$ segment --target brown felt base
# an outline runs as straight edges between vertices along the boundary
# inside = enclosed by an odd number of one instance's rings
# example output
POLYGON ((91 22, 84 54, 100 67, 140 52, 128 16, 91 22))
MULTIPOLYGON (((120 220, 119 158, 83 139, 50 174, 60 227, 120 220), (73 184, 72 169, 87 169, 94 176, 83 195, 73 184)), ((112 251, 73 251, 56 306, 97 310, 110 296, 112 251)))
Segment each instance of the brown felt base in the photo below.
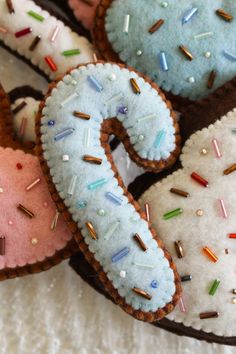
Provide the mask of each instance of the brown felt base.
MULTIPOLYGON (((233 80, 217 90, 208 97, 192 105, 185 111, 180 120, 181 128, 180 132, 183 138, 183 143, 196 131, 215 123, 219 119, 231 110, 236 107, 236 79, 233 80)), ((208 333, 191 328, 167 319, 162 319, 162 320, 152 324, 155 326, 164 329, 177 335, 185 336, 207 341, 211 343, 215 343, 227 345, 236 346, 236 336, 232 337, 227 337, 217 336, 212 333, 208 333)), ((71 257, 70 263, 71 267, 88 283, 96 290, 111 300, 111 299, 94 271, 80 252, 71 257)), ((141 195, 141 194, 153 184, 159 181, 176 170, 182 167, 178 160, 177 162, 172 168, 157 175, 152 173, 146 173, 136 178, 136 180, 129 186, 129 190, 137 200, 141 195)))
MULTIPOLYGON (((39 157, 42 169, 48 183, 50 193, 58 208, 63 215, 71 231, 78 243, 80 251, 84 254, 85 258, 97 273, 100 280, 106 290, 110 295, 114 302, 120 306, 128 313, 137 319, 145 321, 152 322, 162 318, 172 311, 178 302, 181 292, 180 278, 176 271, 176 267, 170 255, 157 235, 156 231, 149 225, 149 229, 153 236, 159 247, 163 249, 165 257, 168 261, 170 266, 174 273, 175 279, 176 291, 170 303, 166 304, 164 308, 160 309, 155 312, 144 312, 140 310, 136 310, 126 303, 124 298, 121 297, 108 278, 99 262, 95 259, 94 254, 90 252, 79 229, 77 224, 73 221, 72 217, 63 201, 60 197, 52 181, 49 168, 46 161, 43 156, 43 150, 41 140, 40 126, 44 104, 42 102, 37 119, 36 126, 37 139, 36 144, 36 150, 39 157)), ((179 153, 180 145, 180 141, 178 125, 175 118, 175 115, 168 101, 166 103, 170 110, 175 128, 176 145, 176 149, 167 160, 155 161, 150 161, 139 157, 135 151, 130 141, 126 131, 121 124, 116 118, 111 118, 104 121, 101 127, 101 131, 100 140, 102 145, 120 186, 124 191, 128 198, 142 218, 145 219, 145 216, 137 202, 135 202, 132 196, 126 189, 121 178, 118 173, 112 157, 110 147, 108 143, 109 137, 112 134, 118 137, 123 143, 131 158, 139 165, 147 169, 152 170, 157 172, 172 165, 176 160, 179 153)), ((156 84, 152 83, 148 78, 138 73, 147 82, 165 99, 156 84)), ((51 84, 49 91, 45 99, 51 95, 52 90, 56 87, 57 83, 60 79, 51 84)), ((120 64, 121 69, 126 66, 120 64)), ((132 67, 128 69, 133 71, 132 67)))
MULTIPOLYGON (((5 268, 0 271, 0 281, 13 278, 41 272, 47 270, 63 261, 64 259, 68 259, 72 254, 79 250, 77 244, 74 240, 68 242, 65 248, 61 250, 56 252, 52 257, 48 257, 43 261, 32 264, 28 264, 22 267, 10 268, 5 268)), ((14 139, 13 128, 13 118, 10 106, 10 102, 9 98, 3 89, 0 84, 0 147, 10 147, 13 149, 18 149, 23 150, 28 153, 30 153, 30 147, 23 145, 18 141, 14 139)))

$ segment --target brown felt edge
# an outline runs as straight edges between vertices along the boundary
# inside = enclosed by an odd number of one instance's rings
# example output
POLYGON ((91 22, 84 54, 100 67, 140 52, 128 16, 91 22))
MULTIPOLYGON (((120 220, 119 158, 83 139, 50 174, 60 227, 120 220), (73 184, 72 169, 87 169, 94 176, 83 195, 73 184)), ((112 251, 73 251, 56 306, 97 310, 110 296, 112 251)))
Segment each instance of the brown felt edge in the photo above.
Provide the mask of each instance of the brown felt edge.
MULTIPOLYGON (((117 53, 115 53, 108 39, 105 29, 105 19, 107 10, 109 9, 111 5, 113 0, 101 0, 97 8, 94 22, 94 26, 92 32, 93 41, 102 58, 108 61, 118 62, 122 62, 117 53)), ((171 92, 167 92, 163 90, 167 99, 171 102, 174 109, 180 112, 182 112, 186 109, 189 104, 193 103, 193 101, 183 97, 175 95, 171 92)))
MULTIPOLYGON (((37 262, 33 264, 26 264, 25 266, 12 268, 5 268, 0 271, 0 281, 10 279, 40 272, 45 271, 58 264, 65 259, 68 259, 74 253, 78 251, 78 247, 74 239, 71 239, 67 244, 62 250, 58 251, 51 257, 46 257, 44 261, 37 262)), ((10 101, 8 96, 0 84, 0 143, 1 147, 8 148, 17 149, 22 150, 22 145, 18 142, 13 139, 13 119, 11 110, 10 105, 10 101)))
MULTIPOLYGON (((41 103, 39 113, 36 119, 36 151, 39 157, 42 169, 46 177, 51 195, 59 210, 63 215, 68 226, 78 243, 79 247, 86 259, 97 273, 101 281, 113 299, 115 303, 119 305, 128 313, 137 319, 145 321, 152 322, 162 318, 172 311, 178 302, 181 292, 180 278, 176 270, 176 267, 170 255, 157 235, 154 229, 149 225, 150 230, 159 247, 163 249, 166 258, 169 262, 169 264, 174 273, 176 290, 171 302, 161 309, 155 312, 145 312, 138 310, 134 310, 131 306, 126 304, 125 300, 120 296, 118 292, 113 286, 100 264, 95 258, 93 253, 89 251, 88 246, 85 242, 76 223, 74 222, 63 201, 60 197, 52 181, 49 168, 46 161, 43 156, 43 152, 41 140, 40 126, 42 115, 42 111, 45 105, 45 101, 57 84, 63 77, 63 75, 50 85, 49 90, 44 102, 41 103)), ((159 171, 170 166, 175 162, 180 150, 180 141, 179 130, 174 113, 171 108, 170 103, 166 101, 164 96, 160 91, 156 84, 152 83, 148 78, 138 73, 147 82, 158 92, 165 101, 167 106, 170 110, 173 121, 176 131, 176 149, 167 161, 149 161, 145 159, 141 159, 135 152, 124 129, 121 129, 121 125, 115 118, 105 121, 101 128, 101 143, 110 162, 119 184, 124 190, 130 201, 144 220, 145 216, 137 202, 135 202, 124 186, 121 178, 119 175, 112 158, 108 141, 109 134, 114 133, 122 140, 132 159, 138 164, 151 170, 159 171)), ((123 69, 128 67, 122 64, 117 64, 123 69)), ((131 68, 128 68, 131 72, 135 70, 131 68)), ((69 74, 73 69, 67 72, 69 74)), ((85 66, 86 64, 77 66, 85 66)))

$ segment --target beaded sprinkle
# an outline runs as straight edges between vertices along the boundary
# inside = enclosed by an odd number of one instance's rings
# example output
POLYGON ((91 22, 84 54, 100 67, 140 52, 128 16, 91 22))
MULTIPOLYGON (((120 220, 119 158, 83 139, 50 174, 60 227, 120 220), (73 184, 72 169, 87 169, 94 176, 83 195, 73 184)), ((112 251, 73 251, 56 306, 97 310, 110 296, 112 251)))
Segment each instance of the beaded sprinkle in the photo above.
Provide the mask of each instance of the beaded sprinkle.
POLYGON ((130 249, 127 247, 125 247, 119 251, 111 257, 112 263, 116 263, 122 259, 130 253, 130 249))
POLYGON ((32 32, 32 28, 28 27, 26 28, 25 28, 15 33, 15 37, 18 38, 22 37, 31 33, 32 32))
POLYGON ((6 0, 6 3, 8 10, 10 14, 15 13, 14 6, 13 8, 12 0, 6 0))
POLYGON ((233 165, 223 171, 224 176, 225 175, 228 175, 236 171, 236 164, 233 164, 233 165))
POLYGON ((17 207, 17 209, 23 213, 31 219, 34 217, 34 213, 32 212, 24 206, 21 204, 20 203, 17 207))
POLYGON ((179 259, 180 257, 180 259, 184 257, 184 253, 181 241, 175 241, 174 243, 176 252, 178 257, 179 259))
POLYGON ((87 78, 88 80, 92 85, 98 92, 102 92, 103 91, 103 87, 101 83, 92 75, 89 75, 87 78))
POLYGON ((193 55, 191 53, 185 46, 181 45, 180 44, 179 49, 184 55, 188 60, 192 61, 193 59, 193 55))
POLYGON ((116 221, 112 223, 107 230, 104 235, 104 239, 106 240, 108 239, 113 235, 120 225, 120 222, 118 221, 116 221))
POLYGON ((22 101, 20 104, 15 107, 12 111, 13 114, 15 115, 23 109, 27 104, 25 101, 22 101))
POLYGON ((152 296, 150 295, 145 291, 139 288, 134 287, 132 290, 134 292, 138 295, 148 300, 151 300, 152 298, 152 296))
POLYGON ((111 192, 106 192, 105 195, 106 198, 115 204, 120 206, 121 204, 122 206, 123 200, 111 192))
POLYGON ((140 93, 141 95, 141 91, 139 86, 136 80, 137 79, 131 78, 130 80, 131 86, 133 90, 134 93, 139 95, 140 93))
POLYGON ((203 252, 212 262, 216 263, 218 261, 218 257, 206 246, 203 248, 203 252))
POLYGON ((134 239, 141 249, 142 250, 145 252, 146 250, 147 252, 148 247, 146 246, 144 242, 138 234, 136 233, 133 237, 134 239))
POLYGON ((76 111, 74 111, 73 114, 75 117, 85 120, 89 120, 91 117, 90 115, 82 112, 76 111))
POLYGON ((36 36, 29 47, 30 52, 31 51, 34 51, 37 46, 39 43, 41 39, 41 36, 37 35, 39 36, 36 36))
POLYGON ((84 155, 83 160, 86 162, 98 165, 101 165, 102 163, 102 159, 100 158, 88 155, 84 155))
POLYGON ((187 198, 191 195, 187 192, 176 188, 171 188, 170 191, 172 193, 179 196, 186 198, 187 198))
POLYGON ((97 234, 92 223, 90 222, 86 222, 85 224, 90 235, 94 240, 97 240, 98 236, 97 238, 97 234))
POLYGON ((77 55, 78 55, 82 52, 78 49, 70 49, 72 50, 67 50, 62 52, 62 55, 66 57, 77 55))
POLYGON ((228 22, 231 22, 233 20, 233 16, 225 11, 224 9, 217 9, 216 12, 216 14, 224 20, 228 22))
POLYGON ((182 214, 183 212, 184 211, 180 208, 178 208, 176 209, 171 211, 164 214, 163 217, 164 220, 168 220, 174 217, 176 217, 182 214))
POLYGON ((220 284, 220 280, 218 279, 216 279, 212 284, 209 290, 209 295, 214 296, 220 284))
POLYGON ((191 178, 201 185, 205 187, 208 187, 209 185, 208 181, 204 179, 204 178, 197 174, 198 173, 193 172, 191 175, 191 178))
POLYGON ((0 238, 0 256, 4 256, 5 254, 5 238, 6 237, 2 236, 0 238))
POLYGON ((45 19, 43 16, 31 10, 27 12, 27 14, 36 20, 40 22, 43 22, 45 19))
POLYGON ((194 16, 195 15, 197 14, 198 10, 199 9, 194 7, 192 8, 185 13, 182 19, 182 25, 183 25, 189 22, 194 16))
POLYGON ((215 318, 219 317, 219 313, 214 311, 215 312, 211 311, 213 312, 208 312, 200 313, 199 316, 200 319, 206 319, 215 318))
POLYGON ((222 153, 221 153, 217 139, 214 138, 212 141, 212 142, 216 156, 217 158, 221 158, 222 157, 222 153))
POLYGON ((38 178, 31 183, 31 184, 26 187, 26 191, 29 191, 38 184, 39 184, 41 180, 42 179, 38 178))
POLYGON ((151 34, 155 33, 164 23, 164 20, 162 19, 160 19, 156 22, 149 28, 148 32, 151 34))
POLYGON ((49 67, 53 72, 56 72, 57 70, 57 66, 51 57, 52 56, 47 56, 43 59, 45 59, 45 61, 49 67))
POLYGON ((128 34, 129 30, 130 19, 130 15, 128 14, 126 14, 124 18, 123 29, 123 33, 128 34))
POLYGON ((162 71, 168 71, 169 69, 167 61, 166 54, 164 51, 161 51, 159 55, 159 61, 160 67, 162 71))

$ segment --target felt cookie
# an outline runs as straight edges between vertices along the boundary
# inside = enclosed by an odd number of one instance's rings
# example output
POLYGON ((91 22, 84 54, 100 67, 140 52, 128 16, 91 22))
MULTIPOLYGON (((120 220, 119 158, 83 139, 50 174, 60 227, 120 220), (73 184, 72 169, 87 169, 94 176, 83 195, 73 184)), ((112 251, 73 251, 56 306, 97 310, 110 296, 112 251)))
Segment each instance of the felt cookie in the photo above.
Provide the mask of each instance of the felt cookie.
POLYGON ((59 75, 65 73, 68 69, 81 63, 93 61, 93 48, 90 42, 84 37, 79 35, 61 21, 30 0, 0 0, 0 44, 18 54, 42 73, 48 78, 53 79, 59 75))
POLYGON ((161 318, 171 311, 178 301, 180 290, 179 279, 172 261, 156 233, 149 225, 137 204, 127 192, 113 162, 108 143, 109 134, 115 134, 120 138, 131 157, 136 163, 147 169, 158 171, 173 164, 178 155, 180 144, 178 128, 173 111, 156 85, 130 68, 108 63, 99 63, 79 67, 70 72, 60 80, 52 84, 47 96, 40 109, 37 127, 37 151, 54 200, 76 238, 80 249, 98 274, 100 279, 115 301, 127 312, 140 320, 153 321, 161 318))
MULTIPOLYGON (((228 111, 233 109, 236 105, 236 81, 235 79, 224 88, 220 88, 206 99, 202 100, 198 103, 190 106, 181 118, 181 130, 184 141, 188 140, 196 130, 201 130, 211 124, 211 127, 225 115, 228 111)), ((204 329, 200 330, 193 327, 188 326, 183 323, 168 319, 168 317, 152 324, 158 327, 177 334, 192 337, 199 339, 222 344, 236 345, 236 337, 233 333, 234 330, 232 326, 232 335, 229 337, 229 326, 227 326, 228 335, 221 335, 217 334, 223 329, 219 323, 224 315, 224 304, 220 303, 219 317, 215 318, 202 320, 204 329), (215 326, 219 325, 219 330, 214 333, 204 330, 209 326, 209 321, 218 321, 215 326), (205 325, 203 321, 208 321, 205 325)), ((109 299, 112 300, 108 292, 107 292, 94 271, 81 253, 77 253, 71 257, 70 264, 79 275, 94 288, 109 299)), ((189 312, 189 301, 191 310, 192 304, 186 295, 191 291, 193 296, 191 288, 191 283, 198 280, 194 271, 198 267, 183 269, 184 262, 180 269, 180 273, 182 277, 184 290, 189 287, 188 291, 184 297, 186 310, 189 312)), ((133 194, 137 198, 147 187, 153 183, 154 177, 152 174, 146 174, 137 178, 128 188, 133 194)), ((233 294, 234 284, 233 286, 234 276, 231 279, 232 288, 222 289, 220 284, 215 295, 221 296, 221 292, 217 294, 218 291, 223 291, 223 297, 227 298, 227 306, 231 305, 231 310, 233 314, 234 299, 235 295, 233 294)), ((211 282, 207 283, 202 298, 199 291, 197 291, 199 298, 194 295, 193 305, 197 301, 203 303, 206 295, 213 283, 214 278, 211 282)), ((198 229, 195 233, 193 229, 192 236, 187 242, 183 244, 183 250, 189 255, 188 250, 191 246, 192 238, 198 236, 198 229)), ((234 252, 234 246, 231 251, 232 244, 225 248, 223 243, 219 253, 220 255, 219 260, 223 255, 223 262, 228 258, 224 258, 225 252, 234 252)), ((147 208, 147 204, 141 199, 142 203, 145 203, 146 208, 150 213, 151 219, 158 220, 162 217, 153 213, 151 207, 147 208)), ((159 181, 166 177, 169 172, 164 172, 155 176, 159 181)), ((171 247, 174 257, 176 257, 176 250, 171 238, 171 247)), ((210 264, 214 267, 213 263, 208 263, 205 272, 202 273, 200 277, 204 275, 207 280, 205 273, 209 270, 210 264)), ((176 318, 181 316, 180 309, 174 311, 175 316, 170 316, 176 318)), ((192 312, 192 319, 198 319, 199 313, 192 312)), ((211 141, 208 142, 211 152, 213 158, 212 150, 213 146, 211 141)), ((181 163, 177 162, 176 166, 170 170, 175 171, 181 163)), ((201 256, 201 251, 198 250, 199 259, 199 263, 202 261, 201 256)), ((198 211, 198 218, 204 217, 203 213, 198 211)), ((169 234, 162 235, 163 240, 168 239, 169 234)), ((183 233, 188 232, 188 222, 183 233)), ((155 204, 159 204, 159 198, 157 198, 155 204)), ((183 262, 185 258, 183 258, 178 261, 183 262)), ((218 277, 218 275, 211 273, 214 276, 218 277)), ((183 198, 177 194, 176 197, 183 198)), ((207 132, 207 128, 202 131, 207 132)), ((198 158, 203 156, 199 154, 198 158)), ((151 193, 148 193, 151 199, 151 193)), ((201 147, 200 152, 204 149, 201 147)), ((205 205, 209 205, 209 201, 205 205)), ((218 203, 215 207, 219 207, 218 203)), ((207 232, 205 237, 207 240, 207 232)), ((205 311, 202 307, 201 311, 205 311)), ((207 229, 210 229, 209 224, 207 229)), ((235 112, 232 114, 235 116, 235 112)), ((160 203, 163 205, 163 201, 160 203)))
POLYGON ((82 22, 82 23, 85 27, 86 28, 90 30, 93 28, 94 20, 96 9, 99 3, 99 0, 70 0, 68 1, 69 5, 73 11, 75 16, 78 20, 82 22))
MULTIPOLYGON (((191 100, 196 100, 206 96, 212 91, 223 85, 235 76, 236 68, 236 48, 232 41, 236 28, 236 5, 234 1, 211 1, 201 0, 195 3, 184 0, 155 1, 135 0, 102 0, 98 8, 96 20, 93 33, 96 44, 104 58, 108 60, 120 60, 149 76, 163 89, 173 95, 191 100)), ((185 105, 188 100, 184 100, 185 105)))
POLYGON ((1 142, 0 153, 0 196, 1 202, 0 225, 0 280, 2 280, 39 272, 46 270, 55 265, 71 255, 73 250, 77 248, 70 232, 56 208, 52 200, 49 192, 37 158, 33 155, 20 150, 20 144, 12 140, 11 136, 13 119, 10 110, 10 103, 1 86, 0 91, 0 135, 1 142))
POLYGON ((24 145, 31 144, 31 148, 33 148, 35 143, 36 138, 35 131, 35 118, 39 109, 40 102, 43 98, 43 94, 39 91, 36 90, 31 87, 25 86, 16 88, 8 93, 11 101, 11 107, 13 115, 14 134, 16 139, 20 140, 24 145))

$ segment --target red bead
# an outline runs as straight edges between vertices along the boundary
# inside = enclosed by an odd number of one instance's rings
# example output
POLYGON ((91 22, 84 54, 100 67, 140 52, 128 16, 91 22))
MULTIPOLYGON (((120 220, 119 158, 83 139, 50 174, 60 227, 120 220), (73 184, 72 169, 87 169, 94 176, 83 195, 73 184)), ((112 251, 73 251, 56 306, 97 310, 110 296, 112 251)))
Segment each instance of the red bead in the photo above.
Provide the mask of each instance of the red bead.
POLYGON ((46 56, 45 59, 45 61, 53 72, 57 71, 57 67, 53 60, 50 56, 46 56))
POLYGON ((202 177, 197 174, 198 173, 193 172, 191 175, 192 180, 193 179, 200 184, 205 187, 208 187, 209 184, 208 181, 207 181, 202 177))
POLYGON ((26 35, 32 32, 32 30, 29 26, 28 28, 23 29, 15 33, 15 37, 18 38, 26 35))
POLYGON ((23 167, 21 163, 17 163, 16 166, 18 170, 21 170, 23 167))
POLYGON ((229 233, 229 238, 234 239, 236 239, 236 234, 234 233, 230 234, 229 233))

